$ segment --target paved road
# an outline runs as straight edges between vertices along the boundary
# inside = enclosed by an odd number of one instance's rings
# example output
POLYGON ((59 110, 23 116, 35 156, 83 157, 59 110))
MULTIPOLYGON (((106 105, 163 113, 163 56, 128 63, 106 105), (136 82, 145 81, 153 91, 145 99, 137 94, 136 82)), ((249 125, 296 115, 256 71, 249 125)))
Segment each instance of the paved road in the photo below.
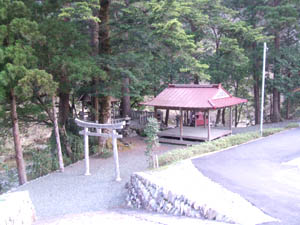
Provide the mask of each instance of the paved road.
POLYGON ((233 192, 238 193, 253 204, 269 215, 280 220, 280 222, 272 223, 267 224, 300 225, 300 160, 298 166, 284 164, 292 160, 299 160, 300 156, 300 128, 291 130, 287 131, 253 142, 233 148, 229 150, 198 158, 193 160, 194 165, 206 176, 233 192))

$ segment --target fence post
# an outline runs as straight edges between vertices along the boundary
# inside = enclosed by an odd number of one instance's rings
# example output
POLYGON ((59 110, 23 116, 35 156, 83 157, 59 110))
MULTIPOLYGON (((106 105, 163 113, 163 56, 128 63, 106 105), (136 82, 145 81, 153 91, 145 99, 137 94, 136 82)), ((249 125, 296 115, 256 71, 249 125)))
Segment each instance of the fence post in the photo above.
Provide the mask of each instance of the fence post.
POLYGON ((84 127, 84 146, 85 162, 85 175, 90 175, 89 164, 89 150, 88 129, 87 127, 84 127))
POLYGON ((121 181, 120 174, 119 164, 118 153, 117 143, 116 130, 113 129, 112 132, 112 139, 113 149, 114 157, 115 165, 116 181, 121 181))

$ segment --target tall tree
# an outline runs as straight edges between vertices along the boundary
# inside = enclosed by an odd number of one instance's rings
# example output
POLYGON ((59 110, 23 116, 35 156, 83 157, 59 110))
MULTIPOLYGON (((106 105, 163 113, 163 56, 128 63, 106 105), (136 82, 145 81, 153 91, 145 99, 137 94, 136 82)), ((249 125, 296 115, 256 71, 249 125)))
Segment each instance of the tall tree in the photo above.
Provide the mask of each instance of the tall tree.
POLYGON ((2 97, 2 101, 11 103, 11 120, 13 129, 13 133, 16 157, 17 166, 19 178, 19 183, 23 184, 27 182, 26 170, 23 156, 23 152, 20 137, 19 125, 17 109, 18 102, 20 96, 16 93, 16 88, 18 85, 19 80, 26 76, 29 70, 34 66, 36 59, 33 54, 33 50, 32 45, 34 41, 37 41, 40 36, 38 32, 38 24, 29 20, 30 12, 23 2, 19 1, 0 1, 1 14, 0 21, 0 66, 0 84, 2 97))
MULTIPOLYGON (((109 14, 110 16, 110 0, 100 0, 100 8, 99 17, 100 21, 99 28, 99 54, 102 55, 110 55, 112 51, 111 52, 110 37, 110 28, 109 24, 110 20, 109 14)), ((111 115, 111 98, 109 94, 110 90, 109 91, 109 86, 105 89, 107 89, 107 93, 102 93, 101 101, 100 114, 100 122, 103 123, 110 123, 111 115)), ((102 69, 108 74, 110 73, 109 69, 105 64, 102 69)), ((108 80, 110 80, 109 76, 108 75, 108 80)))
POLYGON ((281 118, 280 111, 280 107, 281 103, 280 98, 279 86, 276 85, 281 69, 279 61, 281 57, 280 52, 282 41, 283 32, 286 32, 288 28, 294 27, 295 30, 297 25, 298 27, 299 15, 298 11, 299 7, 299 1, 281 0, 274 0, 270 1, 269 0, 267 5, 262 7, 263 12, 264 14, 264 18, 266 22, 266 28, 268 33, 274 37, 273 42, 273 48, 274 56, 273 60, 274 70, 273 69, 274 75, 273 98, 273 114, 271 118, 273 122, 278 122, 281 118))

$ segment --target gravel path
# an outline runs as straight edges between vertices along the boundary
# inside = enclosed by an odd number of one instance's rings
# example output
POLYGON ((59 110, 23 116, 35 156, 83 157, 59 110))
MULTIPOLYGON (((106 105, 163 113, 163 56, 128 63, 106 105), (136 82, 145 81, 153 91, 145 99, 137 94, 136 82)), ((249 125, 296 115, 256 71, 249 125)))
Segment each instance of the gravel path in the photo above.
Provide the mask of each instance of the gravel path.
MULTIPOLYGON (((28 183, 16 189, 16 191, 28 190, 31 198, 35 207, 38 219, 48 219, 68 214, 74 214, 125 207, 126 188, 124 188, 125 184, 129 179, 130 175, 134 172, 147 170, 147 160, 144 153, 145 145, 143 139, 139 137, 137 137, 126 140, 132 143, 130 150, 120 151, 119 156, 120 167, 122 182, 115 182, 115 173, 113 157, 107 159, 103 159, 95 157, 90 157, 90 164, 91 176, 84 176, 84 160, 80 161, 65 168, 65 173, 55 172, 28 183)), ((162 153, 175 147, 171 145, 161 145, 157 151, 162 153)))

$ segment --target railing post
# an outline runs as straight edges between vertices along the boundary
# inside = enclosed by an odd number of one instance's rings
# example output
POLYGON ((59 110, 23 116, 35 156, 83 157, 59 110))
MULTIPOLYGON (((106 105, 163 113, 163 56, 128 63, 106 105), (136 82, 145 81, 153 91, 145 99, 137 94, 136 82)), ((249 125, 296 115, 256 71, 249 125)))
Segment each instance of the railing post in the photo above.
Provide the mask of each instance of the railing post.
POLYGON ((84 127, 84 146, 85 162, 85 175, 90 175, 89 162, 89 150, 88 129, 87 127, 84 127))
POLYGON ((112 139, 113 149, 114 157, 115 165, 116 181, 121 181, 120 174, 119 163, 118 154, 117 141, 116 134, 116 130, 113 129, 112 132, 112 139))

